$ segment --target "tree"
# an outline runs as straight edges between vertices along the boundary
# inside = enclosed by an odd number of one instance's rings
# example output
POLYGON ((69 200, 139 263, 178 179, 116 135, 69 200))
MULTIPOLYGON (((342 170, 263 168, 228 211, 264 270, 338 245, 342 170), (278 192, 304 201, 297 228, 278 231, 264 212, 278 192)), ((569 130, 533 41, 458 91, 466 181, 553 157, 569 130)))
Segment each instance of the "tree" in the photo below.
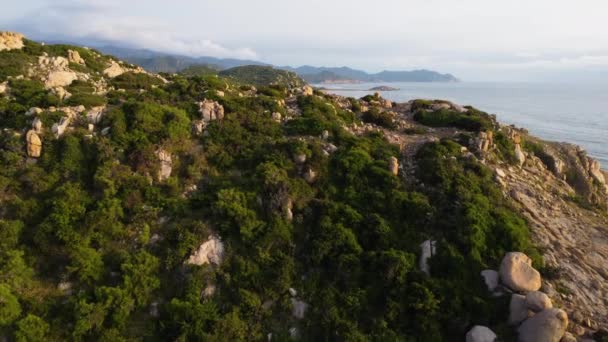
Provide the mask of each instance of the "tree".
POLYGON ((0 284, 0 326, 6 326, 11 324, 18 318, 21 313, 21 307, 18 300, 16 296, 12 294, 11 290, 8 286, 4 284, 0 284))
POLYGON ((49 324, 39 317, 31 314, 28 314, 25 318, 21 319, 17 324, 17 330, 15 333, 15 338, 17 342, 36 342, 45 340, 45 336, 49 333, 49 324))

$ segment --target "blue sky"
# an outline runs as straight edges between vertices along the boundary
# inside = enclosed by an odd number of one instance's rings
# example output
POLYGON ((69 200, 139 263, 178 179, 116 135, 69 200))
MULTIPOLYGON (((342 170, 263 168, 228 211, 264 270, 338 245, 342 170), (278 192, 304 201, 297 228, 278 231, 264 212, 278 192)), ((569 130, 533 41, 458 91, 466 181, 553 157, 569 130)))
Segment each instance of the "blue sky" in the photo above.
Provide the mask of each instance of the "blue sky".
POLYGON ((322 0, 295 1, 284 0, 22 0, 6 2, 0 15, 0 29, 18 30, 37 40, 69 40, 91 45, 102 42, 196 56, 203 55, 255 59, 279 65, 351 66, 371 71, 425 68, 452 73, 465 80, 551 81, 576 80, 594 81, 608 78, 608 0, 567 1, 563 0, 515 0, 505 1, 483 0, 322 0))

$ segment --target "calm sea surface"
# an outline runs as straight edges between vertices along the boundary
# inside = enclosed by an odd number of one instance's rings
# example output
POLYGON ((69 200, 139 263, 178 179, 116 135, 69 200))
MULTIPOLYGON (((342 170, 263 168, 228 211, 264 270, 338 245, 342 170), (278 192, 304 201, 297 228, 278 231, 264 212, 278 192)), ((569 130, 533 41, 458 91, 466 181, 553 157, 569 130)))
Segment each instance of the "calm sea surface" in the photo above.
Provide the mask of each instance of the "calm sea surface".
POLYGON ((489 113, 496 114, 499 121, 527 129, 534 135, 547 140, 569 142, 582 146, 592 156, 598 159, 604 169, 608 169, 608 84, 553 84, 531 83, 485 83, 464 82, 460 83, 368 83, 348 85, 316 85, 330 89, 330 92, 345 96, 361 97, 374 92, 367 89, 381 85, 386 85, 400 90, 381 92, 382 96, 391 100, 401 102, 419 98, 430 99, 445 99, 464 105, 471 105, 489 113))

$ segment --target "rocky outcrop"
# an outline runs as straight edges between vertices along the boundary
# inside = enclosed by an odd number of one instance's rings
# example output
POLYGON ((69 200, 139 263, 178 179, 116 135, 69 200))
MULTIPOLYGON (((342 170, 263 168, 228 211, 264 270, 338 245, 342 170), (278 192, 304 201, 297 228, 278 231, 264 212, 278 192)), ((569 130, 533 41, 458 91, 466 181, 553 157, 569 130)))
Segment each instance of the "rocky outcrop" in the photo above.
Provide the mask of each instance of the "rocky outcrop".
POLYGON ((209 122, 215 120, 222 120, 224 117, 224 109, 222 105, 215 101, 207 100, 202 101, 204 102, 199 103, 199 110, 201 117, 205 122, 209 122))
POLYGON ((563 310, 551 308, 543 311, 526 320, 518 329, 518 342, 559 342, 563 337, 568 325, 568 319, 567 315, 563 310))
POLYGON ((493 331, 486 327, 477 325, 467 332, 466 337, 466 342, 493 342, 497 339, 497 335, 493 331))
POLYGON ((170 153, 163 149, 155 151, 160 163, 160 167, 157 175, 157 179, 159 182, 167 180, 171 176, 172 170, 172 157, 170 153))
POLYGON ((118 62, 112 61, 110 65, 110 66, 103 70, 103 74, 108 77, 110 78, 114 78, 123 74, 124 73, 128 71, 127 69, 122 67, 118 62))
POLYGON ((24 37, 21 33, 7 32, 0 32, 0 51, 5 51, 19 49, 23 49, 24 45, 23 41, 24 37))
POLYGON ((493 138, 494 138, 492 130, 487 132, 479 132, 478 136, 473 139, 470 145, 471 149, 480 153, 485 153, 489 151, 493 148, 494 144, 493 138))
POLYGON ((32 158, 36 158, 40 157, 42 148, 42 141, 41 139, 34 129, 28 131, 26 135, 27 149, 27 155, 32 158))
POLYGON ((317 174, 312 168, 308 168, 304 173, 303 177, 307 183, 311 184, 315 182, 317 175, 317 174))
POLYGON ((276 122, 280 123, 282 119, 282 117, 281 113, 277 112, 273 112, 271 116, 272 120, 276 122))
POLYGON ((511 252, 506 254, 502 261, 499 269, 499 273, 501 281, 512 290, 519 292, 527 292, 540 290, 541 284, 541 277, 539 272, 532 267, 532 260, 524 254, 519 252, 511 252))
POLYGON ((39 78, 45 83, 45 88, 50 89, 69 86, 74 81, 78 79, 78 74, 69 68, 69 62, 67 58, 59 56, 49 57, 46 53, 38 57, 38 64, 33 67, 29 72, 29 76, 39 78))
POLYGON ((84 65, 85 63, 85 62, 80 55, 78 51, 72 50, 68 50, 68 58, 69 62, 84 65))
POLYGON ((94 107, 89 110, 86 114, 87 121, 92 124, 99 124, 101 121, 105 112, 106 107, 104 106, 97 106, 99 107, 94 107))
POLYGON ((3 94, 7 93, 9 89, 8 82, 2 82, 4 83, 0 83, 0 95, 3 94))
POLYGON ((301 300, 295 298, 291 298, 292 310, 292 315, 297 319, 303 319, 309 305, 305 302, 301 300))
POLYGON ((37 117, 33 120, 32 125, 32 129, 38 134, 42 133, 43 124, 41 119, 37 117))
POLYGON ((223 259, 224 255, 224 245, 218 237, 214 236, 209 236, 207 241, 200 245, 198 249, 192 254, 186 262, 188 264, 202 266, 200 265, 211 264, 220 265, 223 259))

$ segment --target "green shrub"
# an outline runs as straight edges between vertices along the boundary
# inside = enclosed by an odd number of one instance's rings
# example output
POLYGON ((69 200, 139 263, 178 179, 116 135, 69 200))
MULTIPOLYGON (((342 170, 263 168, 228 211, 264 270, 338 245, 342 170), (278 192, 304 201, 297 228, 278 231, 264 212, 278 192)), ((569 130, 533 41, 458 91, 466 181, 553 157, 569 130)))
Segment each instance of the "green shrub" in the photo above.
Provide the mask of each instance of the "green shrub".
POLYGON ((102 106, 106 104, 106 99, 104 96, 92 94, 82 93, 75 93, 65 101, 67 105, 74 106, 83 105, 88 108, 99 106, 102 106))
POLYGON ((157 77, 144 73, 126 72, 114 78, 111 83, 115 88, 120 89, 134 90, 141 89, 151 89, 152 87, 162 85, 164 82, 157 77))
POLYGON ((414 119, 415 120, 422 124, 433 127, 454 127, 467 130, 476 131, 492 130, 494 126, 493 122, 489 115, 480 111, 470 110, 468 112, 462 113, 446 109, 440 109, 442 110, 435 111, 419 110, 415 112, 414 119))
POLYGON ((381 111, 377 108, 373 107, 363 114, 362 119, 364 122, 373 123, 386 128, 393 129, 396 127, 395 121, 394 120, 394 116, 390 113, 385 111, 381 111))

